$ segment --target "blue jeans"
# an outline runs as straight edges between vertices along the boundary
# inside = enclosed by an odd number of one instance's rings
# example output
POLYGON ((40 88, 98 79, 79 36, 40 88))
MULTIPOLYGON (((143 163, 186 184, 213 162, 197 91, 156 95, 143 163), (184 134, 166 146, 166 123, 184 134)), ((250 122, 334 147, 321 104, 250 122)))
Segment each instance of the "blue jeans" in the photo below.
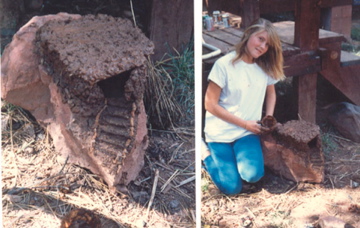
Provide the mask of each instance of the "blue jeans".
POLYGON ((210 176, 215 184, 219 189, 222 192, 229 195, 240 193, 242 189, 243 181, 251 183, 259 181, 264 175, 264 162, 260 140, 260 136, 251 134, 241 138, 231 143, 220 143, 212 142, 208 143, 211 155, 207 157, 203 161, 210 176))

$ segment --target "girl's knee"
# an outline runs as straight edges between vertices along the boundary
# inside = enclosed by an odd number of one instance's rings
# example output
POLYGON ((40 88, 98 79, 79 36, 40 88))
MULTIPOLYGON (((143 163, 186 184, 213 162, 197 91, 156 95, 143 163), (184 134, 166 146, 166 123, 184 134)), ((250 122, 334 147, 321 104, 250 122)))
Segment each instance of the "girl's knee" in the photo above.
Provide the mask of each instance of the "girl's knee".
POLYGON ((225 185, 224 185, 220 188, 221 192, 222 192, 227 195, 234 195, 240 193, 242 189, 242 183, 240 182, 231 182, 233 183, 228 183, 225 185))
POLYGON ((243 175, 242 174, 242 179, 247 182, 250 183, 255 183, 259 181, 264 175, 264 170, 257 170, 257 172, 248 172, 243 175))

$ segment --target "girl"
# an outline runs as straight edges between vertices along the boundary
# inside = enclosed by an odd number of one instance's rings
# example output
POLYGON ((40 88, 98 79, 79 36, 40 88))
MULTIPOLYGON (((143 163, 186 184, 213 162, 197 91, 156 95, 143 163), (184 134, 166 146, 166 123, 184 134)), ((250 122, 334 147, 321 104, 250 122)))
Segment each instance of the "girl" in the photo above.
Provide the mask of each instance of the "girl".
POLYGON ((203 163, 216 186, 225 194, 236 194, 241 192, 243 180, 247 182, 254 183, 261 179, 264 174, 264 164, 259 135, 268 130, 257 123, 261 118, 263 104, 266 94, 266 115, 273 116, 276 99, 274 83, 284 78, 282 50, 280 40, 273 25, 269 21, 260 18, 246 29, 242 38, 234 51, 222 57, 216 61, 208 77, 209 82, 205 97, 205 107, 206 111, 205 124, 205 135, 208 146, 203 149, 202 155, 203 163))

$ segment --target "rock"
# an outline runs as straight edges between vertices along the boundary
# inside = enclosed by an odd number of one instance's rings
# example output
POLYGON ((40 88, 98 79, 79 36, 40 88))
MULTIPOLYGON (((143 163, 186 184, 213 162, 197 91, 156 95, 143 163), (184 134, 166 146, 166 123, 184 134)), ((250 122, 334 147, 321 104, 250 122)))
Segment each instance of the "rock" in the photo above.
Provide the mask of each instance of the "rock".
POLYGON ((1 130, 3 134, 4 132, 8 131, 8 126, 10 118, 8 115, 1 115, 1 130))
POLYGON ((227 228, 231 226, 228 225, 228 221, 224 219, 223 219, 219 221, 219 227, 227 228))
POLYGON ((24 150, 25 153, 28 154, 33 154, 35 151, 33 147, 26 147, 24 150))
POLYGON ((36 137, 35 130, 33 124, 29 123, 25 123, 22 127, 21 134, 21 138, 31 139, 35 139, 36 137))
POLYGON ((38 49, 35 44, 35 38, 37 30, 46 22, 52 20, 67 20, 70 18, 80 18, 80 15, 73 15, 63 13, 56 15, 51 15, 39 17, 35 17, 25 25, 15 34, 11 43, 4 51, 2 57, 2 68, 1 77, 2 81, 1 88, 1 94, 2 98, 31 112, 39 121, 44 122, 52 117, 53 113, 52 106, 50 100, 50 91, 48 87, 50 82, 52 81, 51 76, 45 72, 44 66, 40 64, 41 60, 38 49))
POLYGON ((304 182, 321 183, 324 179, 324 156, 321 147, 320 129, 317 125, 304 121, 293 120, 288 122, 283 125, 278 125, 274 132, 271 134, 261 136, 261 142, 262 142, 265 165, 275 173, 288 179, 297 182, 304 182))
POLYGON ((345 102, 341 102, 330 107, 328 119, 334 126, 344 137, 349 139, 355 142, 360 143, 360 106, 353 105, 353 104, 345 102))
POLYGON ((319 227, 322 228, 342 228, 353 227, 348 225, 345 222, 338 218, 331 216, 327 216, 323 217, 320 217, 319 222, 319 227))
POLYGON ((169 203, 170 208, 175 209, 179 207, 180 206, 180 202, 177 200, 171 200, 169 203))
POLYGON ((133 198, 136 202, 142 204, 140 205, 145 205, 149 200, 150 197, 148 193, 144 191, 132 191, 131 193, 133 198))
POLYGON ((151 41, 146 38, 139 29, 134 27, 129 20, 103 15, 90 15, 84 16, 61 13, 56 15, 50 15, 33 18, 15 34, 14 39, 5 50, 2 57, 2 70, 1 74, 2 82, 1 92, 2 98, 8 102, 19 106, 29 111, 43 127, 47 128, 54 142, 55 149, 65 157, 69 156, 68 162, 87 168, 104 179, 111 189, 115 191, 116 187, 126 185, 137 177, 144 163, 144 154, 148 144, 145 109, 142 101, 146 79, 146 67, 147 56, 151 54, 154 47, 151 41))

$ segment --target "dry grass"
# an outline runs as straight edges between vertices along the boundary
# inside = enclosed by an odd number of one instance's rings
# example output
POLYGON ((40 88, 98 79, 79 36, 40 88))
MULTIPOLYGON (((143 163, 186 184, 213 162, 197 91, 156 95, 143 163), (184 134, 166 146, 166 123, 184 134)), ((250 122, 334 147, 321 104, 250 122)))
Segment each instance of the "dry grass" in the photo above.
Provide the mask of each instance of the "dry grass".
MULTIPOLYGON (((77 208, 90 209, 100 216, 103 227, 194 227, 194 209, 188 204, 183 203, 178 213, 172 213, 167 209, 166 202, 161 201, 162 196, 166 201, 171 195, 175 198, 189 198, 189 201, 194 201, 194 192, 184 192, 183 186, 194 188, 194 183, 191 179, 195 173, 188 171, 186 167, 175 171, 175 158, 183 157, 187 153, 193 153, 194 151, 183 148, 181 144, 172 150, 170 162, 164 163, 148 158, 146 168, 165 169, 169 170, 159 175, 159 181, 153 192, 154 196, 152 203, 141 204, 134 199, 132 194, 112 193, 107 186, 99 177, 80 167, 70 164, 55 152, 51 139, 45 130, 40 127, 27 113, 15 106, 3 103, 2 108, 2 199, 3 213, 2 217, 3 227, 59 227, 62 219, 70 210, 77 208), (171 178, 167 173, 173 173, 171 178)), ((139 176, 137 187, 142 189, 153 185, 152 177, 139 176)), ((194 164, 188 161, 188 167, 194 164)))
POLYGON ((194 102, 194 52, 192 42, 188 42, 190 43, 180 52, 174 49, 165 54, 162 60, 154 62, 148 59, 147 63, 148 77, 144 99, 147 113, 150 116, 149 121, 152 126, 158 129, 175 129, 180 126, 194 126, 194 102))
POLYGON ((147 113, 150 117, 152 124, 163 129, 170 127, 174 128, 174 124, 182 115, 182 111, 180 106, 176 100, 174 92, 175 90, 172 79, 170 75, 164 67, 162 66, 163 62, 154 63, 150 60, 148 60, 147 65, 148 73, 148 77, 146 89, 145 94, 145 105, 147 109, 147 113))

